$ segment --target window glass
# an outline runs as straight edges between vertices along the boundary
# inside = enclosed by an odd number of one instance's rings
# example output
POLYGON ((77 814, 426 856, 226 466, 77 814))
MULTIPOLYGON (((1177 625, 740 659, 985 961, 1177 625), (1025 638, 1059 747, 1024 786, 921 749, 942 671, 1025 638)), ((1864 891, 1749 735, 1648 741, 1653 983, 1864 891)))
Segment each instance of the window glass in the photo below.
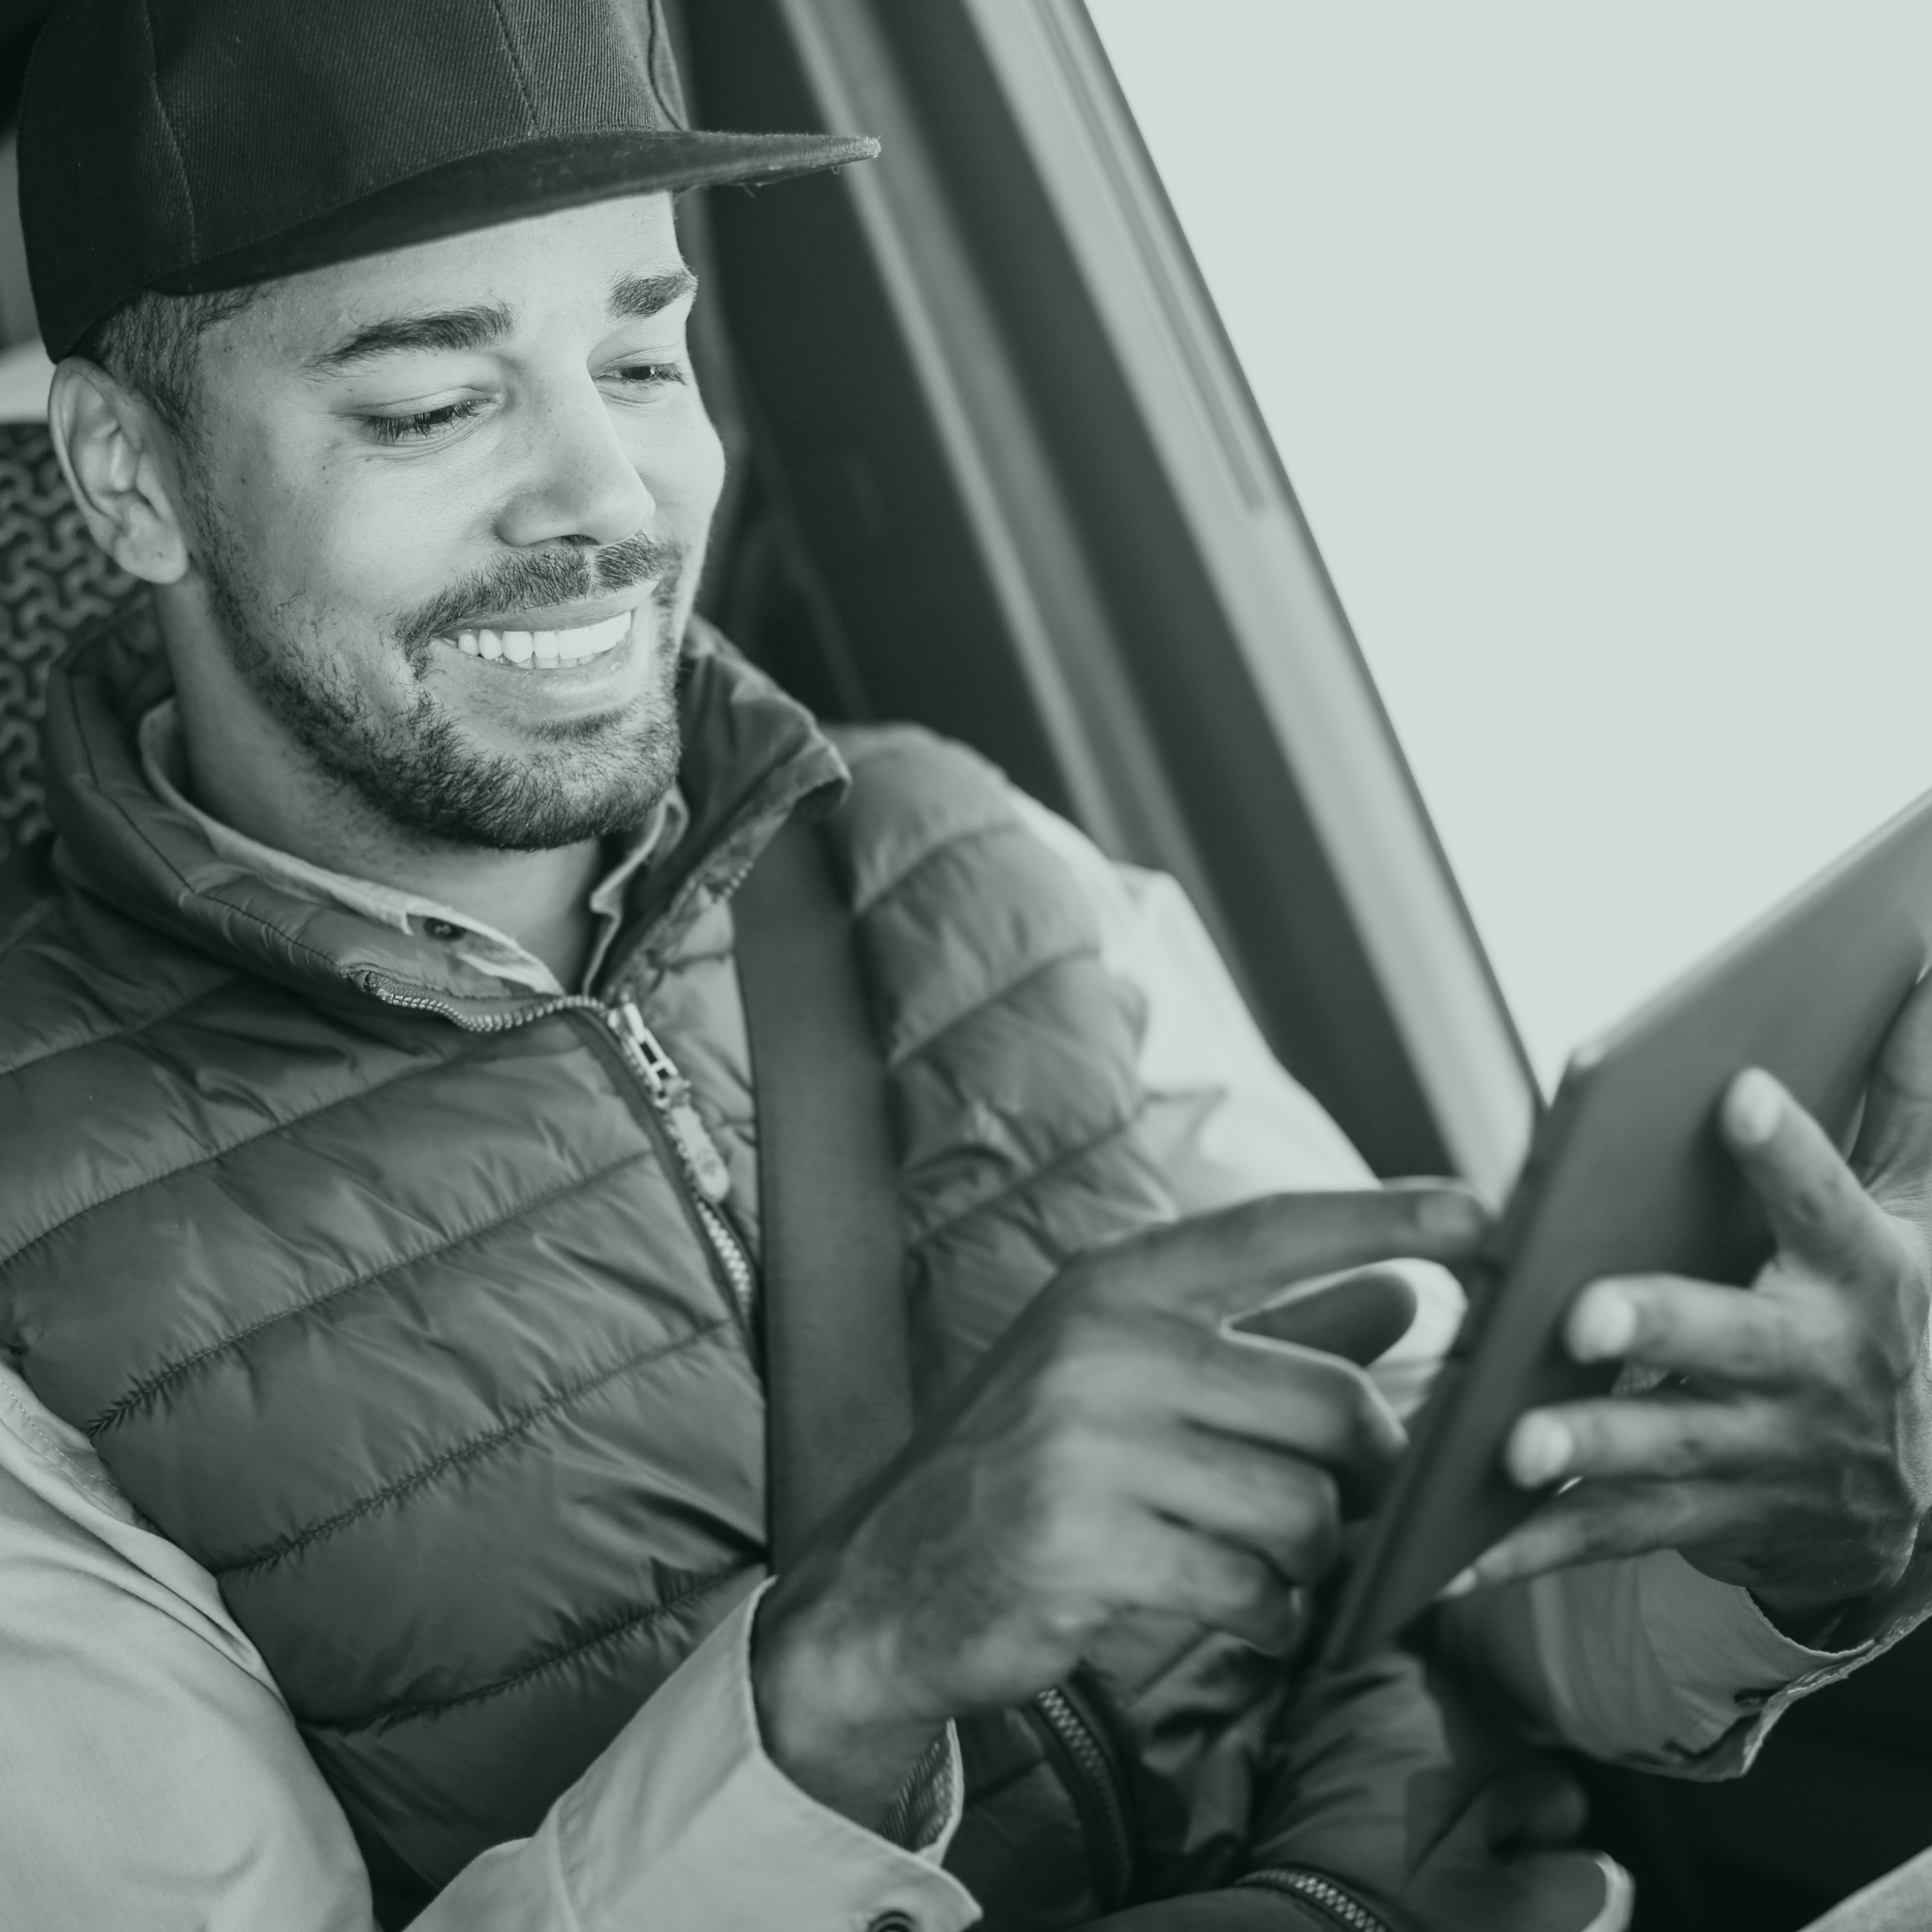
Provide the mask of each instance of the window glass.
POLYGON ((1912 0, 1820 7, 1751 0, 1628 0, 1616 8, 1322 0, 1090 0, 1090 10, 1283 457, 1533 1055, 1548 1079, 1570 1050, 1932 782, 1932 122, 1922 97, 1932 63, 1932 10, 1912 0))

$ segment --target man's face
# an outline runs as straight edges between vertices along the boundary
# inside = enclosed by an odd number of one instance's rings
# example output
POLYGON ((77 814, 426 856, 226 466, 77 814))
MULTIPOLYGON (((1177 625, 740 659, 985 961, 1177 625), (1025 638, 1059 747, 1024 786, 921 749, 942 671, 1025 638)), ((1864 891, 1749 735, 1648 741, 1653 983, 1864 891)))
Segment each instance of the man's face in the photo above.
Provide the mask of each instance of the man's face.
POLYGON ((316 763, 405 834, 470 846, 541 850, 637 823, 676 773, 676 660, 723 476, 723 452, 694 384, 684 338, 693 284, 677 251, 668 196, 585 206, 291 278, 205 337, 197 430, 181 463, 195 560, 214 628, 255 700, 316 763))

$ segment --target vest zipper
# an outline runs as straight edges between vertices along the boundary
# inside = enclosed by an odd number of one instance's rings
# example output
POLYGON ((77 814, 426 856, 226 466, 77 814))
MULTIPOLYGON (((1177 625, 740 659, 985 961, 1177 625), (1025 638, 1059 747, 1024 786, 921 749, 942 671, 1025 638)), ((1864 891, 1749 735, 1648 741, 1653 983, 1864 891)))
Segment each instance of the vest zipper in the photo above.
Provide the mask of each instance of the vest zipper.
MULTIPOLYGON (((470 1032, 494 1034, 570 1010, 592 1012, 607 1027, 642 1085, 677 1157, 687 1199, 708 1240, 748 1336, 755 1334, 756 1276, 748 1253, 718 1206, 730 1191, 729 1168, 692 1103, 691 1084, 644 1021, 634 997, 627 993, 609 1004, 583 996, 563 995, 509 1016, 467 1017, 445 1004, 404 992, 372 974, 362 982, 382 1002, 394 1007, 435 1013, 470 1032)), ((1034 1709, 1059 1746, 1081 1789, 1072 1793, 1088 1828, 1098 1890, 1106 1910, 1124 1904, 1132 1886, 1135 1862, 1129 1802, 1112 1754, 1066 1690, 1056 1687, 1042 1691, 1031 1701, 1034 1709)))
POLYGON ((562 995, 511 1015, 467 1017, 444 1003, 400 991, 379 975, 369 974, 361 982, 386 1005, 439 1015, 470 1033, 498 1034, 570 1010, 595 1015, 614 1038, 622 1056, 644 1088, 676 1158, 678 1180, 724 1280, 730 1301, 748 1336, 755 1334, 756 1275, 748 1254, 718 1206, 731 1189, 729 1169, 692 1102, 691 1084, 644 1022, 634 997, 627 993, 609 1004, 584 996, 562 995))
POLYGON ((1102 1741, 1097 1730, 1065 1689, 1054 1686, 1038 1694, 1031 1702, 1034 1709, 1060 1744, 1082 1789, 1072 1792, 1090 1842, 1096 1885, 1103 1910, 1112 1912, 1128 1902, 1134 1879, 1135 1857, 1129 1802, 1112 1752, 1102 1741), (1080 1802, 1083 1789, 1088 1802, 1080 1802))
POLYGON ((728 1168, 692 1102, 690 1083, 646 1024, 634 998, 626 993, 614 1005, 600 1009, 659 1114, 684 1167, 692 1190, 692 1203, 730 1286, 731 1294, 748 1333, 754 1333, 756 1292, 754 1274, 748 1255, 718 1206, 728 1195, 732 1184, 728 1168))

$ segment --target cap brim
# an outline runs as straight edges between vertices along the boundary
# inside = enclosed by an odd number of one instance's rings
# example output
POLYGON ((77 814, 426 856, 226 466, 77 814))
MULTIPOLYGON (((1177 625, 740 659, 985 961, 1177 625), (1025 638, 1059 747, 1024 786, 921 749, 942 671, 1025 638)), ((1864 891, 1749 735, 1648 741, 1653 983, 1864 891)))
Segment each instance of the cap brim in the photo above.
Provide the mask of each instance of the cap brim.
POLYGON ((182 295, 238 287, 598 200, 724 184, 755 187, 876 158, 880 144, 871 136, 823 134, 615 130, 530 141, 446 163, 285 230, 153 282, 160 292, 182 295))

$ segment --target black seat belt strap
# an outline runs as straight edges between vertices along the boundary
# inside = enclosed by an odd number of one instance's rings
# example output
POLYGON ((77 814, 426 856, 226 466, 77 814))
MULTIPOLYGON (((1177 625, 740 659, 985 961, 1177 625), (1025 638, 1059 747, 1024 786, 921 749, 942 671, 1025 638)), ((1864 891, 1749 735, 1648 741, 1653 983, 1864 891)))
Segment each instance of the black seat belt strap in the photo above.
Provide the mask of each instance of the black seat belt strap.
POLYGON ((851 916, 835 878, 825 841, 813 828, 793 820, 778 832, 734 896, 737 963, 749 1034, 757 1107, 761 1222, 763 1335, 768 1396, 768 1518, 773 1568, 783 1568, 812 1530, 897 1451, 911 1431, 913 1409, 896 1172, 887 1108, 885 1067, 870 1019, 851 916))

